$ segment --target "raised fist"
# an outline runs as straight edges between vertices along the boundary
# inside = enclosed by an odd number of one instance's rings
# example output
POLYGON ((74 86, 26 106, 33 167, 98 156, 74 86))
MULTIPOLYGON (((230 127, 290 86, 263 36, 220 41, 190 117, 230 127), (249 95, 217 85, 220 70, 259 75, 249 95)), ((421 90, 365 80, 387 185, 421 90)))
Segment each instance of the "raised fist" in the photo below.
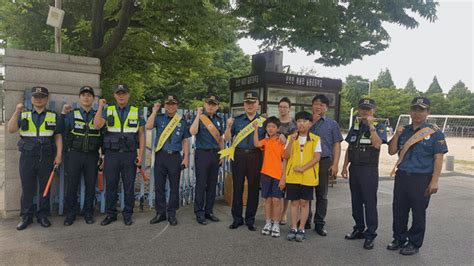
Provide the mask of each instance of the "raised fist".
POLYGON ((157 102, 153 105, 153 109, 156 111, 159 111, 161 107, 161 104, 158 102, 157 102))
POLYGON ((227 119, 227 126, 230 127, 232 126, 234 122, 234 118, 231 117, 227 119))
POLYGON ((198 107, 196 111, 197 111, 197 115, 201 115, 203 112, 203 108, 202 107, 198 107))
POLYGON ((72 109, 72 106, 68 104, 64 104, 62 109, 62 113, 65 114, 69 113, 72 109))
POLYGON ((102 107, 103 108, 107 103, 105 99, 100 99, 99 102, 99 107, 102 107))
POLYGON ((19 113, 23 111, 24 107, 23 103, 18 103, 16 106, 16 111, 19 113))

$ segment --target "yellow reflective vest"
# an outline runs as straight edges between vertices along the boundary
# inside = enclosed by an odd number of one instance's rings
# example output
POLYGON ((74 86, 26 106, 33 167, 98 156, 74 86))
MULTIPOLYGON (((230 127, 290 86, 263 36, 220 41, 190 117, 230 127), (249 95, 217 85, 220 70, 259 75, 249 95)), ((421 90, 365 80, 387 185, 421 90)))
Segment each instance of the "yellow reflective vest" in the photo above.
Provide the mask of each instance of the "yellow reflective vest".
POLYGON ((298 166, 302 166, 306 164, 313 159, 315 149, 317 145, 320 140, 319 136, 309 132, 306 143, 304 144, 302 157, 301 155, 300 146, 300 138, 298 137, 292 144, 290 157, 287 162, 286 173, 286 183, 291 184, 298 184, 308 186, 317 186, 319 183, 319 162, 312 166, 302 173, 298 173, 294 171, 294 168, 298 166))

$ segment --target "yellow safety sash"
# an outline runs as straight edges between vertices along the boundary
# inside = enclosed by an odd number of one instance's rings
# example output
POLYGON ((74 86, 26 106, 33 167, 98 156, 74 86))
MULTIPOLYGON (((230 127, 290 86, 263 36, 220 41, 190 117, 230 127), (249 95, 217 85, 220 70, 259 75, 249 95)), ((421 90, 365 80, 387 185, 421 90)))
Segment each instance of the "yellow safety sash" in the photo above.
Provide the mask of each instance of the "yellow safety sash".
POLYGON ((220 142, 221 137, 219 132, 218 130, 209 118, 205 115, 201 115, 200 117, 200 121, 201 121, 212 136, 219 145, 221 141, 220 142))
POLYGON ((254 131, 253 125, 254 123, 258 123, 259 127, 262 126, 266 119, 262 116, 260 116, 252 121, 239 132, 234 139, 231 146, 228 148, 224 149, 219 152, 220 156, 221 159, 227 156, 229 156, 229 160, 234 160, 234 155, 235 149, 239 143, 254 131))
POLYGON ((167 140, 171 135, 176 127, 180 122, 182 117, 181 115, 175 114, 171 120, 165 128, 160 136, 159 140, 158 140, 155 152, 158 152, 164 145, 167 140))
POLYGON ((400 151, 399 158, 397 162, 393 168, 390 175, 392 178, 395 174, 395 172, 400 163, 402 162, 406 154, 410 147, 422 140, 424 138, 436 132, 431 127, 426 127, 419 130, 413 135, 407 141, 403 146, 403 147, 400 151))

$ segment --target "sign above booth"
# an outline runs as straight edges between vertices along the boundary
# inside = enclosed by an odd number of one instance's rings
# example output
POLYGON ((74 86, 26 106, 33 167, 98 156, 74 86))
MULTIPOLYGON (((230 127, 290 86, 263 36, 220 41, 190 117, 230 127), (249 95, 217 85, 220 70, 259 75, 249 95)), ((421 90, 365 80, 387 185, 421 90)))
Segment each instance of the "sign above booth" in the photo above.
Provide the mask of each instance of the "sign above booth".
POLYGON ((264 84, 268 84, 284 86, 305 87, 310 88, 331 90, 340 91, 342 87, 342 81, 337 79, 322 78, 318 77, 310 76, 306 76, 291 74, 272 72, 261 72, 263 73, 234 78, 230 78, 230 88, 232 91, 241 89, 245 89, 251 87, 261 86, 264 84))

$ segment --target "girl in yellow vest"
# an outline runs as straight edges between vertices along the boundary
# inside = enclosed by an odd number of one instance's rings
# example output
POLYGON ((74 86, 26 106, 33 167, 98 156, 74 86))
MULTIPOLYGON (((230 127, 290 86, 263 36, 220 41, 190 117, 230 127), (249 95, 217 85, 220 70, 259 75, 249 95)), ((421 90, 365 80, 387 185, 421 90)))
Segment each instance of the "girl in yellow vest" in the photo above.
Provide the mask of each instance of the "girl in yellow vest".
POLYGON ((291 201, 291 229, 286 238, 291 241, 294 240, 301 243, 305 238, 305 233, 304 228, 309 212, 309 201, 313 199, 313 188, 319 184, 318 174, 319 170, 319 163, 322 151, 319 137, 309 132, 312 123, 312 115, 304 110, 296 114, 295 118, 297 125, 297 133, 290 136, 285 148, 285 158, 287 162, 285 173, 282 178, 281 186, 286 186, 286 199, 291 201), (298 215, 300 218, 299 228, 297 228, 298 215))

